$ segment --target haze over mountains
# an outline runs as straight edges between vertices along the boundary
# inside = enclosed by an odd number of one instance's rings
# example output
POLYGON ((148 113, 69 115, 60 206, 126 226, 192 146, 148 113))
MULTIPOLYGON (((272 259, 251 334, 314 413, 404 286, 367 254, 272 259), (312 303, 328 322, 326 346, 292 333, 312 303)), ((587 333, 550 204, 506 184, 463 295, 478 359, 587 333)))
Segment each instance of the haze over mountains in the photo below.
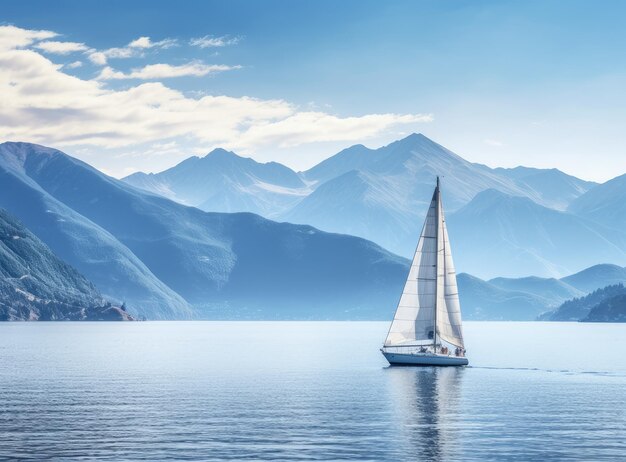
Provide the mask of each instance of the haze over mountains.
POLYGON ((600 263, 626 264, 626 233, 610 220, 597 219, 589 202, 603 202, 604 197, 595 198, 605 187, 573 177, 555 169, 539 169, 520 167, 512 169, 492 168, 469 162, 422 135, 414 134, 378 149, 370 149, 362 145, 352 146, 306 171, 297 173, 273 163, 260 164, 219 149, 202 158, 192 158, 160 174, 136 174, 124 179, 128 183, 207 210, 252 211, 277 220, 309 224, 324 230, 349 234, 369 239, 398 254, 410 257, 414 249, 436 176, 442 176, 443 194, 455 258, 460 270, 485 278, 501 276, 522 277, 530 274, 548 277, 561 277, 600 263), (224 190, 223 197, 215 192, 224 190))
POLYGON ((128 302, 129 308, 152 319, 181 319, 193 317, 228 318, 366 318, 384 306, 391 314, 409 262, 363 239, 321 232, 312 227, 272 222, 252 214, 207 213, 140 190, 105 175, 87 165, 56 150, 26 143, 5 143, 0 146, 0 205, 18 217, 62 259, 73 265, 99 287, 108 298, 128 302))

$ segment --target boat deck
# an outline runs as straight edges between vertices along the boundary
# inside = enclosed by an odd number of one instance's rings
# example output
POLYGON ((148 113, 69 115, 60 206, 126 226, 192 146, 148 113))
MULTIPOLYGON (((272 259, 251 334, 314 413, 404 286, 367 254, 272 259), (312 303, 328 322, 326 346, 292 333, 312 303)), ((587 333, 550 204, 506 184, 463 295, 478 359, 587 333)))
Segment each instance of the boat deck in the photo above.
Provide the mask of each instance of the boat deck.
POLYGON ((468 358, 462 356, 437 354, 430 352, 423 353, 415 352, 410 353, 406 352, 401 353, 386 351, 381 349, 382 353, 391 365, 396 366, 462 366, 469 364, 468 358))

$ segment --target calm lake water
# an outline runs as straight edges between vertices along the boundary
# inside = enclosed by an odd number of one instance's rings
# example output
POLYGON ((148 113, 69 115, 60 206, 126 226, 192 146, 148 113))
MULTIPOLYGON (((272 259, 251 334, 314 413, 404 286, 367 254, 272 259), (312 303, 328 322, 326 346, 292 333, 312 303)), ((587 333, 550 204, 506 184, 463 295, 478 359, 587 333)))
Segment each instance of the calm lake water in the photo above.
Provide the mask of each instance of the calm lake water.
POLYGON ((147 322, 139 323, 0 323, 0 459, 91 460, 215 460, 219 459, 318 460, 356 459, 365 460, 626 460, 626 325, 562 323, 465 323, 465 335, 471 367, 443 369, 425 368, 389 368, 378 350, 388 328, 388 322, 147 322))

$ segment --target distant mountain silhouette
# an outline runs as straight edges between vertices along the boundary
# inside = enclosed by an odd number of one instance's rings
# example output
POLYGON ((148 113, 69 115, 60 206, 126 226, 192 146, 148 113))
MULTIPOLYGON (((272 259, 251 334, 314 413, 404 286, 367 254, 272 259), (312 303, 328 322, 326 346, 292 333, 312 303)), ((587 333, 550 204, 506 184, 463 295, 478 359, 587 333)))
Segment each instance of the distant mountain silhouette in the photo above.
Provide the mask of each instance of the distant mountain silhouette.
POLYGON ((564 300, 584 295, 586 292, 578 289, 561 280, 553 278, 543 278, 535 276, 518 278, 507 278, 501 277, 492 279, 488 281, 491 285, 509 291, 518 291, 535 294, 544 300, 544 306, 548 306, 557 304, 564 300))
POLYGON ((216 149, 204 157, 192 157, 165 171, 155 174, 136 173, 122 179, 129 184, 164 196, 184 204, 195 206, 205 211, 226 212, 250 212, 260 214, 269 218, 294 205, 309 191, 297 173, 279 163, 273 162, 263 164, 222 149, 216 149))
POLYGON ((570 204, 568 211, 575 214, 602 224, 606 226, 620 231, 626 229, 626 175, 622 175, 595 187, 579 197, 570 204))
POLYGON ((533 320, 550 306, 547 299, 536 293, 517 290, 509 290, 501 288, 489 282, 462 272, 457 279, 462 310, 463 319, 468 320, 528 321, 533 320))
POLYGON ((330 319, 379 317, 382 305, 386 318, 391 316, 408 262, 363 239, 321 232, 309 226, 276 223, 251 214, 207 213, 140 190, 103 174, 83 163, 56 150, 23 143, 4 143, 0 148, 0 200, 4 206, 21 216, 37 234, 61 255, 90 271, 90 278, 98 285, 106 286, 106 294, 115 294, 117 280, 120 290, 129 285, 128 264, 120 266, 117 262, 120 256, 146 266, 145 278, 151 278, 154 297, 161 297, 158 304, 148 305, 137 297, 133 299, 132 307, 149 317, 178 318, 189 316, 220 318, 259 318, 330 319), (186 301, 195 306, 195 312, 190 311, 186 301), (170 300, 164 300, 164 293, 171 294, 170 300))
POLYGON ((558 280, 553 278, 542 278, 534 276, 519 278, 496 278, 486 281, 464 273, 458 274, 458 284, 464 319, 471 320, 523 320, 528 321, 537 319, 544 320, 577 321, 587 315, 590 309, 604 299, 621 291, 608 292, 606 286, 622 287, 621 283, 626 283, 626 269, 609 265, 599 265, 558 280), (620 278, 618 269, 622 271, 620 278))
POLYGON ((92 283, 87 280, 73 268, 56 257, 47 246, 4 210, 0 208, 0 321, 66 320, 118 320, 131 319, 123 310, 106 303, 102 296, 92 283))
MULTIPOLYGON (((595 183, 583 181, 554 169, 538 169, 523 167, 508 169, 494 169, 467 161, 421 134, 414 134, 378 149, 370 149, 362 145, 352 146, 325 160, 307 171, 297 174, 285 167, 278 172, 277 164, 262 164, 219 150, 201 159, 191 158, 164 172, 152 175, 136 174, 124 179, 129 183, 187 204, 196 205, 207 211, 251 211, 276 220, 312 225, 322 230, 349 234, 369 239, 398 254, 410 257, 414 249, 431 195, 436 175, 442 177, 444 205, 448 215, 470 203, 480 192, 491 189, 506 194, 500 198, 511 196, 524 197, 543 207, 564 211, 574 199, 595 187, 595 183)), ((559 252, 542 262, 530 265, 515 272, 501 271, 504 261, 492 272, 483 273, 482 262, 460 256, 464 265, 459 269, 482 276, 535 274, 543 276, 564 275, 590 264, 606 261, 623 264, 619 252, 615 259, 600 259, 608 243, 599 247, 599 259, 584 260, 582 266, 561 265, 559 252)), ((498 230, 486 229, 494 245, 508 246, 507 236, 498 234, 498 230)), ((572 220, 572 227, 584 222, 572 220)), ((577 230, 573 233, 579 237, 585 233, 577 230)), ((532 243, 540 248, 546 242, 532 243)), ((514 225, 503 223, 505 229, 514 225)))
POLYGON ((479 193, 468 205, 448 216, 449 232, 458 268, 472 268, 472 272, 481 276, 492 277, 500 276, 519 277, 529 274, 552 277, 562 276, 603 261, 626 264, 626 235, 589 220, 539 205, 528 198, 508 195, 496 190, 489 190, 479 193))
POLYGON ((626 268, 610 264, 599 264, 585 269, 577 273, 562 278, 561 281, 584 292, 591 292, 599 288, 611 285, 622 283, 626 284, 626 268))
POLYGON ((544 169, 530 168, 520 166, 512 169, 496 168, 494 171, 513 180, 533 197, 533 191, 539 199, 538 203, 562 211, 566 210, 570 203, 597 185, 596 183, 582 180, 564 173, 556 169, 544 169))

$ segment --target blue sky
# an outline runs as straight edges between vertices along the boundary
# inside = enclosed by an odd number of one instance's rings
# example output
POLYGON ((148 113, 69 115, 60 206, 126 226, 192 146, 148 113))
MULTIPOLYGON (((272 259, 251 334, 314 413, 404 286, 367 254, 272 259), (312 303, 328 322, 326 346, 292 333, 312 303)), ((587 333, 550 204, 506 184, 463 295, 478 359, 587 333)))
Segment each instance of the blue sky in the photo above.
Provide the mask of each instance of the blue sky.
POLYGON ((66 90, 66 103, 51 104, 54 96, 41 91, 24 97, 27 87, 14 97, 21 102, 3 116, 11 120, 0 139, 19 138, 59 147, 118 177, 136 170, 159 171, 192 154, 202 154, 219 145, 263 161, 276 160, 301 170, 349 145, 361 142, 374 148, 418 130, 471 161, 497 166, 555 167, 584 178, 603 181, 626 171, 626 92, 626 34, 622 25, 626 6, 623 2, 537 1, 461 1, 171 2, 31 2, 3 1, 0 23, 24 30, 53 32, 59 35, 19 44, 24 64, 4 81, 31 78, 29 59, 39 59, 41 82, 50 71, 78 78, 57 84, 66 90), (82 43, 83 49, 63 54, 37 47, 43 41, 82 43), (126 58, 111 52, 105 63, 95 64, 89 55, 113 49, 126 50, 126 58), (85 132, 104 132, 92 138, 62 132, 69 125, 85 132), (63 68, 53 70, 31 52, 63 68), (141 46, 128 46, 141 37, 150 39, 141 46), (116 103, 129 111, 122 117, 115 109, 116 103), (193 107, 196 101, 208 96, 199 109, 193 107), (72 108, 72 94, 81 110, 72 108), (148 125, 145 118, 163 123, 148 125), (38 128, 50 123, 50 132, 38 128), (168 68, 147 68, 158 63, 168 68), (158 108, 168 108, 162 118, 158 108))

